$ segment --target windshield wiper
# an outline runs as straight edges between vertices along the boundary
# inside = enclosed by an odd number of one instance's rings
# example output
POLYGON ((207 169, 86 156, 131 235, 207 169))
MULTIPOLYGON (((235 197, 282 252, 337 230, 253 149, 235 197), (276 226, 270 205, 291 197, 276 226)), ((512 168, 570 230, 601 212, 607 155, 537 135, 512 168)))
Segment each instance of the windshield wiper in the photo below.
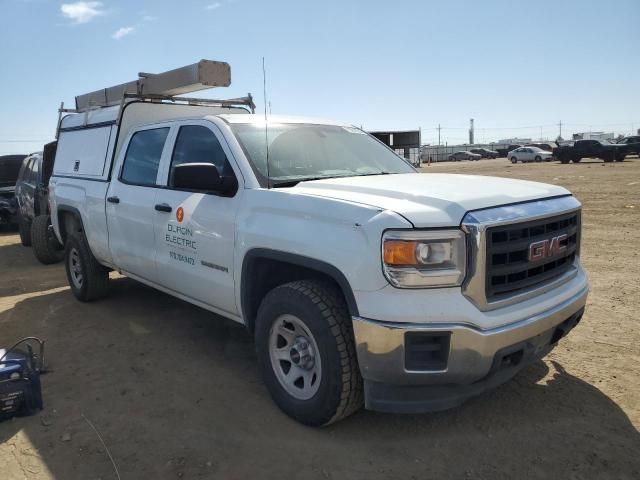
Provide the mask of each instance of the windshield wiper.
POLYGON ((362 174, 354 175, 355 176, 373 176, 384 175, 388 175, 392 173, 385 171, 379 171, 381 172, 371 173, 362 174))
POLYGON ((272 186, 275 188, 284 187, 291 187, 296 185, 301 182, 327 179, 336 178, 340 178, 355 177, 366 176, 387 175, 391 173, 386 171, 381 171, 381 172, 362 174, 345 175, 325 176, 307 177, 295 179, 285 180, 272 182, 272 186))
POLYGON ((282 187, 289 187, 294 186, 301 182, 319 180, 323 179, 336 178, 331 176, 320 176, 316 177, 308 177, 286 180, 272 182, 272 186, 275 188, 282 187))

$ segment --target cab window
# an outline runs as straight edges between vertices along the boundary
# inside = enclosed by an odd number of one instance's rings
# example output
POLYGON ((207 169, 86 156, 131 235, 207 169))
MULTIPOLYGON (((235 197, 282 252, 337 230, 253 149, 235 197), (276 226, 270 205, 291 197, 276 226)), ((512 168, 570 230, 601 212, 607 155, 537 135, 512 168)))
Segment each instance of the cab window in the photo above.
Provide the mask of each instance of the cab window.
POLYGON ((39 182, 39 159, 36 157, 34 157, 33 162, 30 166, 31 168, 29 179, 32 184, 36 185, 41 182, 39 182))
POLYGON ((168 186, 173 187, 173 174, 176 166, 187 163, 210 163, 216 166, 221 177, 232 177, 234 174, 224 151, 216 135, 209 128, 199 125, 180 126, 172 156, 168 186))
POLYGON ((165 142, 170 129, 167 127, 138 131, 132 136, 128 146, 120 179, 126 183, 146 186, 151 186, 156 185, 157 174, 165 142))

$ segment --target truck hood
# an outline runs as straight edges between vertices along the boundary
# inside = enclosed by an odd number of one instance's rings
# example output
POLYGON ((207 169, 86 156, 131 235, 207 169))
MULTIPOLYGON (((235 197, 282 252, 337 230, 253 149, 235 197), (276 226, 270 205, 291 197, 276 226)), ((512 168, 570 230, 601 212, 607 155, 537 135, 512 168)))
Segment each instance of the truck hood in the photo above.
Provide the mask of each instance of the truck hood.
POLYGON ((458 226, 468 211, 544 198, 571 194, 566 189, 553 185, 534 182, 493 177, 452 174, 432 174, 411 173, 370 176, 349 177, 301 182, 291 189, 292 193, 325 197, 363 204, 399 213, 418 228, 452 226, 458 226))

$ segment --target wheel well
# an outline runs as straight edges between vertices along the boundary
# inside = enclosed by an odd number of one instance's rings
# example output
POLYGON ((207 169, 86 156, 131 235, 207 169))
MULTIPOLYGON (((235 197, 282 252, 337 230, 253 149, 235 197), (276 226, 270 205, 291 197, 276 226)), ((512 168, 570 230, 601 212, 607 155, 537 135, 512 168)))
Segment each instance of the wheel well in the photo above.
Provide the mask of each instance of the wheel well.
POLYGON ((62 243, 64 244, 68 235, 72 233, 81 233, 83 230, 83 226, 82 221, 80 216, 77 212, 69 210, 63 209, 58 212, 58 220, 59 224, 60 234, 62 238, 62 243))
POLYGON ((358 316, 357 307, 353 293, 346 279, 339 270, 328 264, 311 259, 281 252, 270 251, 259 253, 247 254, 242 269, 241 294, 242 311, 247 328, 253 332, 258 309, 263 299, 269 291, 283 284, 299 280, 321 280, 334 286, 342 295, 351 315, 358 316))

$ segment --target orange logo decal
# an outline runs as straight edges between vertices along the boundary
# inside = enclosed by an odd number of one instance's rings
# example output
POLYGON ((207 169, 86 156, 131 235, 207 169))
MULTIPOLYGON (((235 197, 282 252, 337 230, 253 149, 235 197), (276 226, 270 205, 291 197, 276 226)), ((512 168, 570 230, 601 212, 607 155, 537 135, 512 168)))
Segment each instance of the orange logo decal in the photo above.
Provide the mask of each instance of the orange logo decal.
POLYGON ((182 222, 184 217, 184 211, 182 207, 179 207, 176 211, 176 218, 178 222, 182 222))

